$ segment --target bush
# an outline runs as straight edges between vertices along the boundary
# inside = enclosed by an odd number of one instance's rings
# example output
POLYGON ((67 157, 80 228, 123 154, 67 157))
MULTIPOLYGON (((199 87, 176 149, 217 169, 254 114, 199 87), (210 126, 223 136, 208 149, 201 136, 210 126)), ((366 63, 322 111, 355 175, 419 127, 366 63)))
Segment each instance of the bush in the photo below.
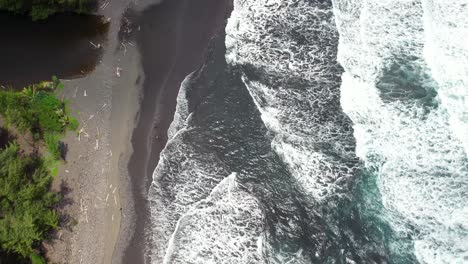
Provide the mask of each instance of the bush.
POLYGON ((56 134, 51 134, 47 133, 44 138, 45 146, 46 144, 47 149, 51 155, 55 160, 59 160, 61 157, 60 142, 60 137, 56 134))
POLYGON ((68 102, 64 102, 60 100, 55 92, 56 88, 63 85, 55 78, 53 82, 44 82, 24 88, 21 92, 9 91, 0 91, 0 115, 4 116, 7 124, 15 127, 22 133, 29 131, 33 134, 35 140, 44 140, 47 148, 53 156, 60 159, 59 136, 68 130, 76 131, 79 125, 76 119, 70 116, 68 106, 68 102))
POLYGON ((30 257, 31 259, 31 263, 34 264, 47 264, 45 260, 40 256, 36 254, 31 254, 30 257))
POLYGON ((1 214, 0 221, 0 245, 6 252, 13 252, 25 257, 35 258, 38 262, 36 249, 41 240, 45 239, 45 234, 58 226, 58 215, 53 207, 59 200, 59 196, 49 191, 52 177, 41 159, 34 159, 25 157, 21 157, 18 153, 19 148, 17 144, 12 144, 0 152, 0 210, 1 214))

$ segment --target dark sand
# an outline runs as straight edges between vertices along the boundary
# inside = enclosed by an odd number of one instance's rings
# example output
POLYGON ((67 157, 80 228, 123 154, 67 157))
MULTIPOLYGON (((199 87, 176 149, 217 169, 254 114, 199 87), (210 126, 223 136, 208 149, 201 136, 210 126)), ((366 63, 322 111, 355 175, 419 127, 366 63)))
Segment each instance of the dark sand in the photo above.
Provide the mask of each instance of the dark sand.
MULTIPOLYGON (((218 33, 224 31, 225 21, 229 0, 167 0, 161 4, 147 8, 136 19, 140 29, 136 37, 142 60, 144 79, 142 97, 138 120, 132 136, 133 154, 130 159, 128 168, 131 179, 134 198, 134 208, 125 208, 124 212, 135 216, 134 220, 135 232, 130 240, 124 253, 122 262, 135 264, 142 263, 148 263, 149 258, 145 253, 149 235, 144 233, 149 231, 150 220, 147 196, 152 180, 152 174, 159 160, 159 155, 167 141, 167 131, 173 118, 176 105, 176 100, 180 85, 186 76, 201 66, 204 60, 210 40, 218 33)), ((124 239, 130 234, 121 234, 119 239, 124 239)))

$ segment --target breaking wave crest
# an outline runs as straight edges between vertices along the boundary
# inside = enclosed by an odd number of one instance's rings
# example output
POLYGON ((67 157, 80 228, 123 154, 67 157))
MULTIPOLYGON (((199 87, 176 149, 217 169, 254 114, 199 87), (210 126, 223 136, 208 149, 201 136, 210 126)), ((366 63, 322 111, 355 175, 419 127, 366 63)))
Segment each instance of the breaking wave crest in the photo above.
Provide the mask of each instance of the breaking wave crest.
POLYGON ((235 172, 221 181, 212 191, 209 196, 195 205, 180 218, 170 240, 164 263, 261 263, 262 249, 256 245, 261 243, 261 235, 263 230, 262 223, 263 216, 256 199, 246 192, 239 188, 235 172))
POLYGON ((467 17, 459 15, 468 13, 468 1, 405 1, 363 1, 334 0, 335 14, 340 36, 338 59, 345 69, 342 79, 341 105, 353 122, 357 147, 356 152, 370 170, 375 172, 384 207, 384 215, 400 238, 410 237, 414 244, 415 255, 421 263, 463 263, 468 256, 468 208, 466 202, 468 187, 468 176, 466 144, 468 130, 467 126, 468 56, 466 43, 468 36, 467 17))
POLYGON ((338 193, 348 191, 347 184, 353 173, 354 150, 347 118, 342 114, 339 104, 339 77, 341 69, 335 59, 338 36, 334 22, 331 3, 327 1, 275 1, 267 0, 247 1, 237 0, 227 26, 227 61, 234 65, 242 65, 244 69, 243 80, 261 114, 263 121, 274 136, 272 146, 288 166, 292 174, 314 199, 321 200, 338 193))

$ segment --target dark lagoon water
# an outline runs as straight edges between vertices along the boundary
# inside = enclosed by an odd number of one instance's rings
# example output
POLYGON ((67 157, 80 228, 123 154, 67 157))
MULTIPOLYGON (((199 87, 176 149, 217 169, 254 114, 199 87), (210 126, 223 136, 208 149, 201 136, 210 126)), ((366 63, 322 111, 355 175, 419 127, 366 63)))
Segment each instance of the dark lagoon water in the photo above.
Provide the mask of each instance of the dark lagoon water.
POLYGON ((49 80, 54 74, 60 78, 73 78, 81 76, 92 71, 100 60, 102 49, 94 46, 103 43, 106 39, 106 34, 108 30, 108 23, 104 23, 100 16, 67 14, 56 15, 44 21, 34 22, 28 17, 14 16, 0 11, 0 32, 1 36, 0 47, 0 85, 7 86, 20 87, 43 80, 49 80))

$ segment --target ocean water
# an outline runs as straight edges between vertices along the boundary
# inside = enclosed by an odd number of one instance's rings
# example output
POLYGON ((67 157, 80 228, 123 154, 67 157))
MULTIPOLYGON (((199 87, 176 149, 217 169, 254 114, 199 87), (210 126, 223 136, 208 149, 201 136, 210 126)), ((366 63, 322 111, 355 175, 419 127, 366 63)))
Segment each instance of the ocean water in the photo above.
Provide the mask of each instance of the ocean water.
POLYGON ((338 59, 345 69, 341 90, 341 105, 354 124, 354 134, 357 146, 356 153, 376 176, 377 185, 382 197, 385 217, 400 238, 410 237, 417 261, 424 263, 462 263, 468 261, 468 164, 466 142, 468 138, 468 45, 468 18, 461 15, 468 13, 468 1, 402 1, 334 1, 336 19, 340 34, 338 59))
POLYGON ((228 21, 225 38, 214 45, 203 66, 185 79, 179 92, 175 117, 169 131, 169 140, 154 173, 149 196, 152 218, 150 255, 153 263, 463 263, 468 261, 468 161, 467 152, 468 30, 467 1, 357 0, 234 0, 234 9, 228 21))

